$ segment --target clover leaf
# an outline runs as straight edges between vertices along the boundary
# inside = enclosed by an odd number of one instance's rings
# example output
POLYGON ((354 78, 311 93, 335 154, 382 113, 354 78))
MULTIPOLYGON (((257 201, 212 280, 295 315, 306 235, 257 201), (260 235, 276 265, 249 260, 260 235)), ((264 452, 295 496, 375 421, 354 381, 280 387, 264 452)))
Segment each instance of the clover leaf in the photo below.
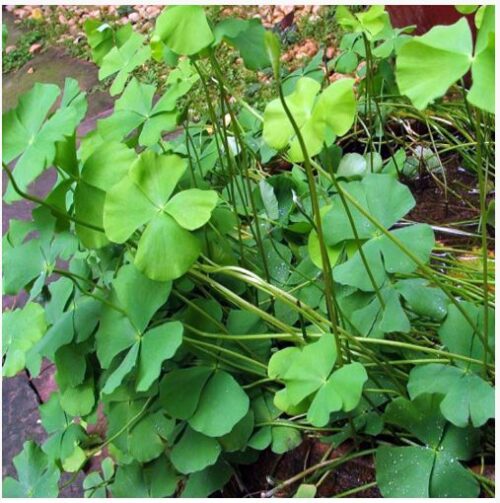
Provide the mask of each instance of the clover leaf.
MULTIPOLYGON (((38 177, 44 169, 50 166, 56 155, 56 143, 72 135, 85 114, 87 107, 84 94, 80 92, 77 82, 73 79, 66 79, 64 91, 60 107, 50 116, 50 111, 61 92, 57 85, 36 83, 31 90, 20 97, 16 107, 3 114, 2 121, 2 158, 5 163, 9 163, 17 158, 15 169, 15 180, 20 189, 25 191, 30 183, 38 177)), ((11 202, 21 199, 10 183, 4 198, 6 202, 11 202)))
POLYGON ((8 476, 3 482, 3 496, 10 498, 25 498, 38 497, 53 498, 57 497, 59 491, 58 484, 60 473, 55 464, 50 462, 39 446, 32 441, 28 441, 23 444, 23 449, 13 460, 18 476, 18 481, 8 476))
POLYGON ((106 498, 106 487, 110 482, 114 475, 115 471, 115 466, 113 461, 110 457, 106 457, 101 463, 102 475, 96 471, 90 472, 83 481, 82 486, 84 490, 84 498, 106 498))
POLYGON ((129 23, 114 31, 112 27, 106 23, 103 23, 101 20, 88 18, 84 21, 83 26, 89 46, 90 46, 93 60, 97 65, 101 65, 103 59, 116 44, 119 47, 123 45, 132 34, 132 25, 129 23))
POLYGON ((194 5, 180 5, 166 8, 156 20, 155 34, 174 52, 178 54, 190 56, 198 53, 202 50, 210 45, 214 40, 214 36, 211 30, 202 7, 194 5))
POLYGON ((177 484, 177 476, 171 464, 165 456, 160 456, 152 462, 143 466, 137 462, 133 462, 129 464, 123 464, 118 466, 113 482, 109 487, 114 498, 153 498, 168 497, 174 494, 177 484))
MULTIPOLYGON (((75 208, 75 216, 80 220, 98 227, 103 227, 103 215, 106 192, 126 176, 131 165, 137 157, 134 151, 123 144, 115 141, 107 141, 97 147, 93 153, 86 159, 83 165, 80 178, 75 190, 74 200, 75 208)), ((100 248, 110 243, 104 233, 89 228, 83 225, 75 224, 75 230, 83 245, 88 248, 100 248)))
POLYGON ((171 283, 163 283, 152 281, 140 273, 133 265, 129 264, 121 268, 113 284, 112 303, 119 308, 107 307, 103 310, 99 329, 96 334, 97 354, 103 368, 109 368, 116 355, 129 348, 129 350, 119 365, 112 370, 103 389, 103 393, 111 394, 138 363, 138 369, 136 386, 138 391, 146 391, 159 375, 163 361, 172 357, 182 342, 183 326, 177 321, 164 323, 153 328, 146 330, 147 325, 160 306, 166 302, 171 288, 171 283))
POLYGON ((217 44, 224 40, 230 45, 235 47, 239 52, 246 67, 251 70, 259 70, 272 66, 264 42, 264 35, 266 31, 259 19, 252 19, 246 20, 234 18, 227 18, 218 23, 214 30, 215 44, 217 44))
POLYGON ((47 331, 43 338, 38 342, 34 348, 34 352, 53 361, 55 360, 55 355, 59 348, 74 341, 78 343, 85 341, 90 337, 98 323, 102 305, 101 302, 89 297, 82 296, 75 299, 70 305, 71 307, 58 318, 47 331))
POLYGON ((218 199, 217 193, 211 190, 189 189, 172 196, 175 187, 186 170, 187 163, 177 155, 158 155, 150 151, 143 153, 130 169, 128 175, 107 193, 104 208, 104 229, 109 240, 118 243, 123 243, 141 226, 146 225, 138 244, 135 260, 135 264, 148 278, 158 281, 165 281, 178 278, 187 272, 201 252, 201 245, 198 239, 188 231, 197 229, 205 224, 210 218, 218 199))
POLYGON ((166 417, 163 411, 157 411, 142 418, 132 427, 129 433, 129 447, 130 453, 138 462, 148 462, 157 458, 164 452, 167 439, 173 431, 175 425, 175 421, 166 417))
MULTIPOLYGON (((494 65, 494 27, 486 24, 480 39, 479 35, 474 56, 471 30, 466 19, 462 18, 451 26, 436 26, 422 36, 415 37, 403 44, 399 49, 396 62, 396 78, 401 93, 409 97, 417 109, 423 109, 435 99, 444 95, 450 86, 462 77, 472 68, 473 84, 467 96, 469 102, 489 112, 494 114, 494 73, 492 69, 494 65)), ((494 16, 491 10, 489 16, 494 16)))
POLYGON ((172 449, 171 456, 172 463, 179 472, 186 474, 200 471, 209 466, 215 464, 221 452, 220 444, 215 439, 202 434, 188 427, 183 434, 181 438, 172 449), (197 456, 192 456, 195 451, 197 456))
POLYGON ((339 6, 336 11, 336 20, 342 27, 355 32, 364 32, 369 40, 371 39, 382 31, 386 25, 389 16, 383 5, 373 5, 365 12, 351 13, 347 7, 343 6, 339 6))
POLYGON ((493 387, 476 375, 454 366, 439 364, 429 364, 415 367, 411 372, 407 386, 411 399, 426 393, 438 393, 445 396, 440 405, 441 412, 446 419, 456 426, 465 427, 471 422, 474 427, 479 427, 495 416, 495 391, 493 387))
POLYGON ((42 337, 46 330, 46 324, 45 313, 41 305, 29 301, 22 309, 16 309, 12 311, 6 311, 2 313, 3 338, 2 339, 2 353, 5 357, 3 368, 3 375, 7 377, 11 377, 15 375, 26 366, 33 368, 40 364, 36 362, 31 364, 29 359, 33 360, 33 352, 30 356, 30 351, 42 337))
POLYGON ((58 393, 52 393, 48 401, 44 402, 40 407, 40 415, 43 427, 50 436, 45 442, 42 447, 43 451, 49 456, 50 460, 61 464, 65 471, 74 472, 78 471, 85 462, 87 458, 83 449, 85 441, 87 440, 87 434, 81 425, 73 423, 72 418, 65 413, 60 403, 60 397, 58 393))
POLYGON ((238 422, 247 414, 249 407, 249 398, 233 377, 226 372, 201 366, 174 370, 165 376, 160 383, 160 402, 163 408, 174 418, 185 419, 193 430, 209 437, 220 437, 229 433, 238 422))
POLYGON ((29 286, 30 298, 35 298, 40 292, 47 278, 56 266, 57 260, 68 260, 78 247, 78 240, 69 232, 54 233, 56 222, 56 218, 52 217, 49 210, 39 207, 32 211, 34 222, 21 233, 18 239, 9 239, 12 235, 10 229, 5 240, 2 259, 4 275, 4 293, 16 295, 20 290, 29 286), (38 230, 39 236, 25 241, 30 230, 38 230))
POLYGON ((157 88, 152 85, 140 84, 135 77, 130 80, 121 97, 116 101, 113 115, 98 121, 98 132, 105 140, 121 140, 137 128, 141 128, 138 140, 140 145, 147 146, 152 146, 160 140, 162 133, 174 130, 177 125, 178 113, 176 109, 176 101, 190 90, 192 80, 180 80, 169 86, 161 98, 153 106, 153 98, 157 88))
MULTIPOLYGON (((318 96, 321 86, 317 81, 307 77, 301 77, 297 82, 294 91, 286 97, 286 102, 307 146, 308 155, 313 156, 320 152, 324 143, 333 139, 332 133, 339 136, 345 134, 353 124, 356 109, 353 87, 354 79, 342 79, 331 84, 318 96)), ((263 138, 270 147, 279 150, 289 147, 287 153, 291 161, 300 162, 304 160, 302 151, 292 125, 288 118, 280 100, 276 99, 270 102, 266 107, 264 114, 263 138)))
POLYGON ((224 487, 233 474, 233 469, 228 463, 221 459, 219 459, 217 463, 190 475, 182 492, 180 497, 187 498, 205 498, 224 487))
POLYGON ((360 363, 347 364, 332 373, 337 357, 337 353, 333 334, 323 334, 317 342, 308 344, 303 348, 286 348, 274 354, 269 363, 268 370, 269 377, 274 379, 279 378, 284 382, 286 387, 276 395, 275 404, 279 409, 284 404, 296 406, 315 393, 307 413, 308 421, 315 426, 323 426, 327 424, 331 413, 342 410, 346 412, 354 409, 359 403, 363 386, 367 379, 366 371, 360 363))
POLYGON ((138 67, 145 63, 151 54, 151 50, 149 46, 144 44, 144 37, 136 32, 132 32, 124 43, 120 46, 115 46, 103 57, 99 73, 99 80, 102 80, 115 74, 117 74, 110 89, 110 94, 114 96, 122 92, 130 73, 138 67))
MULTIPOLYGON (((467 319, 457 306, 450 304, 448 307, 448 311, 446 319, 439 329, 438 332, 441 342, 447 347, 450 352, 483 361, 487 350, 486 361, 491 363, 493 360, 492 354, 494 351, 494 335, 495 317, 494 312, 490 307, 488 310, 488 333, 486 334, 488 348, 485 348, 483 343, 485 327, 484 324, 484 310, 470 302, 461 301, 460 305, 462 309, 472 321, 474 326, 467 319)), ((457 366, 477 371, 482 370, 480 364, 457 361, 457 366)))
MULTIPOLYGON (((373 279, 376 287, 381 287, 386 278, 386 273, 410 273, 416 270, 417 266, 390 238, 383 234, 357 209, 351 203, 347 202, 359 239, 369 239, 362 246, 365 259, 372 273, 372 279, 368 274, 359 250, 349 260, 334 268, 334 277, 337 282, 355 287, 365 291, 374 291, 373 279)), ((408 188, 389 175, 372 173, 367 175, 360 181, 355 181, 344 184, 342 188, 354 198, 360 206, 386 228, 390 228, 415 205, 415 201, 408 188), (386 193, 391 193, 390 201, 385 197, 386 193)), ((326 242, 331 248, 343 241, 355 239, 351 223, 339 195, 333 197, 331 208, 323 218, 326 242)), ((423 263, 428 260, 434 244, 434 235, 431 227, 425 224, 416 224, 390 231, 392 235, 409 248, 423 263)))
POLYGON ((386 422, 403 428, 413 434, 424 445, 402 447, 382 446, 377 449, 376 458, 376 472, 377 482, 383 497, 477 497, 479 493, 479 486, 470 472, 460 464, 458 460, 468 460, 474 454, 478 437, 476 431, 469 429, 460 429, 452 425, 447 424, 440 412, 441 395, 423 394, 411 401, 401 398, 396 399, 387 406, 384 416, 386 422))

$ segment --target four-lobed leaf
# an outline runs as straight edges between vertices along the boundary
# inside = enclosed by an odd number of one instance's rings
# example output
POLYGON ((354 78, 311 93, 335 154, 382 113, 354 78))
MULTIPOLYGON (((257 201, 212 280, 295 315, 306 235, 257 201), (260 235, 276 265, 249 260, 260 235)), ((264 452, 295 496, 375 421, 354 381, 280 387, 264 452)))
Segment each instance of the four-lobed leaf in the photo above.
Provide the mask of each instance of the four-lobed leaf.
POLYGON ((160 402, 165 410, 173 417, 186 420, 192 429, 208 437, 220 437, 229 433, 238 422, 247 414, 249 407, 249 399, 247 395, 235 379, 227 372, 218 370, 214 371, 207 367, 193 367, 188 369, 180 369, 174 370, 165 376, 160 384, 160 402))
POLYGON ((116 76, 110 89, 110 94, 114 96, 121 93, 131 72, 146 62, 149 58, 151 54, 151 50, 149 46, 144 44, 144 37, 136 32, 132 32, 124 43, 120 46, 113 47, 102 59, 99 74, 99 79, 102 80, 116 74, 116 76))
MULTIPOLYGON (((58 86, 51 84, 36 83, 31 90, 20 97, 17 106, 4 114, 2 118, 2 161, 8 164, 16 159, 14 174, 16 182, 21 190, 26 191, 28 185, 38 177, 44 169, 50 166, 56 155, 56 143, 62 141, 73 134, 77 126, 84 116, 87 108, 84 94, 80 92, 77 82, 73 79, 66 79, 64 91, 60 107, 51 115, 51 110, 61 92, 58 86)), ((11 202, 21 199, 10 183, 4 198, 6 202, 11 202)))
POLYGON ((217 203, 218 197, 216 191, 202 191, 198 189, 190 189, 178 193, 172 197, 173 191, 187 168, 185 160, 176 155, 158 155, 151 151, 145 151, 131 167, 129 173, 107 193, 104 206, 104 228, 107 236, 112 242, 123 243, 139 228, 146 225, 138 244, 135 260, 136 265, 148 278, 158 281, 166 281, 178 278, 187 272, 201 252, 201 243, 190 231, 200 228, 210 219, 212 211, 217 203))
POLYGON ((399 447, 391 446, 382 446, 377 449, 376 458, 376 472, 377 482, 383 497, 477 497, 479 493, 479 485, 473 476, 458 460, 468 461, 475 453, 477 442, 477 431, 469 429, 460 429, 452 425, 448 425, 440 412, 441 395, 423 394, 411 401, 403 398, 397 398, 388 405, 384 417, 386 422, 400 427, 412 433, 423 445, 399 447))
POLYGON ((41 305, 30 302, 21 309, 17 309, 12 311, 5 311, 2 315, 3 336, 2 339, 2 353, 5 357, 3 368, 3 375, 7 377, 12 377, 29 365, 30 357, 30 351, 42 337, 45 333, 47 325, 44 310, 41 305))
POLYGON ((180 5, 168 7, 158 18, 156 22, 155 34, 174 52, 180 55, 184 55, 191 56, 198 53, 210 45, 214 40, 214 36, 211 30, 202 7, 195 5, 180 5))
MULTIPOLYGON (((353 124, 356 111, 356 105, 353 88, 354 80, 346 78, 335 82, 329 86, 318 96, 321 86, 317 81, 308 77, 301 77, 297 82, 294 91, 285 98, 287 105, 302 136, 307 148, 308 155, 313 156, 319 153, 326 142, 331 142, 335 136, 340 136, 346 133, 353 124)), ((276 99, 270 102, 266 107, 264 114, 263 138, 268 145, 277 150, 282 150, 288 147, 287 154, 291 161, 302 162, 304 158, 299 140, 280 100, 276 99)))
POLYGON ((446 419, 456 426, 464 428, 471 423, 476 428, 481 426, 495 416, 495 389, 477 375, 454 366, 441 364, 430 364, 415 367, 411 372, 407 386, 409 394, 412 399, 426 393, 438 393, 445 396, 440 405, 441 412, 446 419))
POLYGON ((318 341, 307 345, 301 349, 292 347, 286 348, 274 354, 269 363, 268 372, 270 378, 282 380, 285 384, 285 388, 276 394, 274 402, 277 407, 288 411, 292 407, 296 407, 314 394, 307 412, 307 420, 315 426, 321 427, 327 425, 331 413, 339 411, 349 412, 358 406, 361 396, 362 390, 367 378, 366 369, 359 363, 353 363, 342 366, 332 373, 337 357, 337 352, 334 338, 332 334, 323 334, 318 341))
POLYGON ((38 445, 31 441, 26 441, 23 446, 23 450, 12 459, 18 475, 18 481, 9 476, 3 481, 2 496, 10 498, 56 498, 59 492, 58 483, 60 476, 59 470, 55 464, 50 462, 45 454, 38 445))

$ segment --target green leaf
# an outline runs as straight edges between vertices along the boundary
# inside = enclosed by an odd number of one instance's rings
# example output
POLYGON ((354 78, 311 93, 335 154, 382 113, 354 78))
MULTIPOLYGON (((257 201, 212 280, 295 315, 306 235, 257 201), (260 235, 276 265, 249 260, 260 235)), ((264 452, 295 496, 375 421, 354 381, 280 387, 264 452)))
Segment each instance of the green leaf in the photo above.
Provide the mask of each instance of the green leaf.
POLYGON ((211 437, 218 437, 229 433, 233 428, 246 414, 249 408, 249 398, 241 387, 231 375, 223 371, 216 371, 210 378, 203 389, 196 411, 188 420, 191 427, 197 431, 211 437))
MULTIPOLYGON (((355 100, 353 92, 353 79, 342 79, 332 84, 315 99, 321 87, 319 83, 309 77, 303 77, 298 80, 294 91, 285 98, 288 107, 303 137, 309 156, 314 156, 320 152, 326 139, 328 130, 337 135, 343 135, 348 131, 354 121, 355 113, 355 100), (333 109, 336 113, 330 113, 333 109)), ((270 102, 266 107, 264 114, 263 138, 268 145, 277 150, 281 150, 289 146, 288 157, 295 162, 300 162, 304 160, 299 141, 282 105, 281 101, 277 99, 270 102)))
POLYGON ((150 222, 139 241, 135 261, 136 266, 149 278, 159 281, 166 281, 176 279, 184 275, 191 267, 201 253, 201 243, 195 236, 184 229, 171 217, 161 212, 150 222))
POLYGON ((223 436, 217 439, 225 452, 233 452, 243 450, 245 449, 254 429, 254 412, 250 409, 247 413, 234 427, 230 432, 223 436))
POLYGON ((372 278, 368 275, 365 264, 361 258, 359 250, 347 261, 335 267, 333 271, 333 276, 336 282, 355 287, 363 291, 375 291, 374 282, 377 288, 380 288, 386 280, 386 275, 380 252, 379 241, 372 239, 363 245, 362 248, 366 262, 372 274, 372 278))
POLYGON ((186 170, 187 166, 186 160, 176 155, 158 155, 151 151, 146 151, 140 156, 138 160, 130 169, 130 177, 133 181, 141 190, 153 205, 158 209, 163 208, 171 196, 177 184, 186 170))
POLYGON ((267 54, 272 66, 273 70, 274 78, 279 81, 280 75, 280 66, 281 50, 280 41, 277 35, 271 31, 267 31, 264 35, 264 42, 267 54))
POLYGON ((71 387, 64 390, 61 395, 60 403, 64 411, 73 416, 85 416, 91 412, 95 403, 95 396, 94 383, 92 378, 88 378, 84 383, 75 387, 71 387))
POLYGON ((223 488, 230 479, 233 473, 233 470, 230 465, 222 460, 219 460, 217 463, 202 470, 190 475, 181 496, 184 498, 205 498, 217 491, 223 488))
POLYGON ((417 447, 396 447, 382 446, 377 449, 376 460, 376 471, 377 483, 383 496, 387 498, 391 497, 408 498, 428 498, 431 473, 434 465, 435 457, 433 451, 417 447))
POLYGON ((471 14, 475 12, 478 8, 478 5, 455 5, 455 9, 460 13, 464 15, 471 14))
POLYGON ((176 220, 179 225, 185 229, 190 230, 195 230, 207 223, 211 216, 211 214, 217 203, 218 197, 217 193, 212 190, 188 189, 177 194, 171 198, 165 207, 165 211, 176 220))
POLYGON ((47 433, 52 433, 63 430, 68 426, 69 420, 60 405, 59 394, 54 392, 47 401, 40 405, 39 410, 42 424, 47 433))
POLYGON ((409 375, 408 390, 412 399, 425 393, 439 393, 445 396, 439 407, 444 417, 453 424, 459 427, 466 427, 471 422, 474 427, 479 427, 495 416, 495 389, 476 375, 468 373, 454 366, 439 364, 431 364, 414 367, 409 375))
POLYGON ((150 497, 149 488, 144 476, 144 472, 140 464, 136 462, 131 463, 131 464, 119 465, 117 469, 114 481, 110 486, 110 491, 115 498, 146 498, 150 497))
POLYGON ((377 482, 384 497, 476 497, 479 493, 479 486, 473 475, 456 460, 469 460, 474 453, 477 437, 476 432, 468 429, 459 429, 454 426, 448 425, 439 410, 442 395, 422 394, 411 402, 403 398, 399 398, 390 403, 384 415, 386 422, 398 425, 414 434, 426 446, 396 447, 385 446, 377 448, 376 461, 377 482))
POLYGON ((111 374, 106 381, 104 388, 102 389, 102 393, 106 394, 110 394, 114 392, 116 388, 120 385, 127 375, 133 370, 136 365, 137 358, 139 351, 140 343, 136 342, 127 353, 127 354, 119 365, 111 374))
POLYGON ((31 441, 26 441, 23 446, 23 450, 12 459, 18 475, 18 480, 8 477, 4 479, 2 493, 4 497, 11 498, 56 498, 59 492, 58 483, 60 476, 59 471, 55 465, 49 462, 47 457, 43 452, 38 445, 31 441))
MULTIPOLYGON (((472 322, 472 326, 462 312, 453 304, 448 304, 448 313, 444 322, 441 326, 438 331, 439 336, 443 344, 447 347, 450 352, 459 354, 479 360, 483 362, 485 348, 483 343, 484 325, 484 314, 483 309, 469 302, 460 302, 460 306, 472 322)), ((493 310, 489 307, 488 312, 488 324, 487 343, 492 353, 494 349, 494 331, 495 319, 493 310)), ((456 361, 457 366, 477 371, 481 370, 482 366, 478 364, 456 361)), ((492 362, 492 357, 489 351, 486 358, 487 362, 492 362)))
POLYGON ((81 347, 75 344, 71 344, 59 348, 55 354, 55 362, 57 371, 56 378, 58 384, 61 389, 65 389, 67 387, 73 387, 80 384, 84 381, 87 366, 85 356, 81 347))
POLYGON ((186 474, 200 471, 209 466, 215 464, 221 452, 221 448, 216 439, 203 435, 188 427, 185 431, 181 438, 172 449, 170 457, 172 463, 179 472, 186 474))
POLYGON ((350 153, 343 156, 338 167, 336 175, 343 178, 361 178, 366 174, 368 165, 366 159, 362 155, 355 153, 350 153))
POLYGON ((301 444, 302 440, 301 436, 300 431, 295 428, 283 426, 277 427, 272 427, 272 441, 271 450, 276 454, 283 454, 297 447, 301 444))
POLYGON ((95 497, 96 498, 106 498, 106 487, 103 480, 98 472, 92 472, 87 475, 83 481, 82 486, 84 490, 84 497, 87 498, 95 497))
POLYGON ((251 19, 247 20, 232 18, 222 20, 215 28, 214 35, 216 43, 223 39, 238 50, 246 67, 250 70, 260 70, 271 66, 271 62, 268 53, 266 49, 265 38, 266 31, 262 25, 260 19, 251 19))
POLYGON ((302 483, 298 488, 296 492, 293 497, 296 498, 314 498, 316 495, 317 489, 315 485, 313 484, 308 484, 302 483))
POLYGON ((481 52, 475 54, 471 69, 472 75, 472 85, 467 95, 467 100, 473 105, 490 113, 495 114, 495 108, 495 33, 488 33, 487 44, 481 52))
POLYGON ((26 362, 27 354, 43 336, 46 330, 46 323, 44 309, 38 304, 30 302, 21 309, 17 309, 13 311, 4 311, 2 314, 2 325, 4 330, 2 340, 2 353, 6 356, 3 367, 3 375, 7 377, 12 377, 25 368, 26 362))
POLYGON ((170 6, 157 18, 155 32, 168 47, 177 54, 191 56, 199 52, 210 45, 214 40, 214 36, 207 21, 203 8, 195 5, 170 6))
POLYGON ((152 498, 163 498, 172 496, 176 491, 178 480, 178 475, 175 471, 170 461, 164 456, 160 456, 144 468, 144 476, 149 488, 149 493, 152 498))
POLYGON ((325 382, 333 368, 337 357, 337 353, 334 338, 332 334, 323 334, 317 342, 306 345, 289 363, 288 369, 280 376, 286 383, 288 396, 292 404, 296 405, 321 387, 325 382))
POLYGON ((114 47, 104 56, 99 72, 99 80, 102 80, 115 74, 117 74, 110 89, 110 94, 114 96, 122 92, 129 75, 133 70, 142 65, 150 58, 151 50, 149 46, 144 44, 144 37, 136 32, 132 32, 127 40, 123 45, 114 47))
POLYGON ((167 374, 162 380, 160 386, 160 402, 162 406, 172 417, 185 420, 190 418, 195 412, 199 402, 201 394, 207 381, 214 371, 209 368, 200 366, 184 369, 176 369, 167 374))
POLYGON ((140 83, 135 77, 130 80, 122 95, 115 103, 114 113, 110 116, 98 121, 98 131, 105 139, 116 140, 121 140, 136 129, 140 130, 138 141, 140 145, 151 146, 155 144, 161 139, 164 132, 172 131, 177 127, 178 113, 176 107, 178 99, 187 93, 194 83, 193 79, 186 78, 170 85, 160 99, 153 105, 156 86, 140 83))
MULTIPOLYGON (((82 168, 81 180, 77 185, 74 198, 75 202, 75 215, 78 219, 103 228, 103 215, 106 192, 125 177, 131 165, 137 157, 133 149, 127 148, 124 144, 113 141, 109 141, 100 145, 85 161, 82 168)), ((98 232, 81 225, 75 225, 76 231, 84 246, 92 248, 99 248, 109 243, 106 237, 102 232, 98 232)))
POLYGON ((359 363, 351 363, 343 366, 333 373, 325 384, 320 389, 313 400, 309 409, 307 417, 309 422, 315 426, 321 427, 328 424, 330 413, 341 410, 348 412, 356 408, 360 401, 363 387, 368 378, 365 368, 359 363))
MULTIPOLYGON (((370 173, 364 177, 362 181, 356 181, 340 185, 357 203, 383 226, 389 228, 410 211, 415 205, 415 201, 408 187, 400 183, 390 175, 370 173), (383 194, 391 194, 390 200, 383 194)), ((332 209, 324 216, 323 221, 326 229, 332 229, 331 232, 327 232, 325 236, 327 243, 332 246, 342 241, 355 238, 349 218, 339 195, 335 195, 332 201, 332 209)), ((354 222, 359 238, 364 239, 380 235, 377 228, 350 203, 346 201, 354 222)))
MULTIPOLYGON (((74 89, 75 81, 68 79, 64 91, 73 95, 71 101, 67 96, 57 111, 48 118, 49 113, 60 93, 59 88, 52 84, 46 84, 36 83, 31 90, 20 97, 16 108, 11 109, 2 116, 2 161, 8 164, 17 158, 14 175, 17 184, 21 190, 26 191, 28 185, 38 177, 44 169, 50 166, 56 155, 56 143, 62 141, 67 137, 72 135, 76 127, 85 113, 86 105, 83 93, 74 97, 74 89)), ((10 184, 4 198, 6 202, 12 202, 20 198, 10 184)))
POLYGON ((398 52, 396 62, 396 79, 401 93, 409 97, 416 108, 422 110, 435 99, 444 95, 450 86, 458 80, 469 70, 472 58, 472 35, 466 19, 462 18, 451 26, 436 26, 424 35, 413 38, 401 46, 398 52))
POLYGON ((178 320, 173 322, 165 323, 146 332, 141 341, 137 386, 137 391, 147 391, 153 382, 160 376, 162 362, 173 357, 182 342, 183 326, 178 320))
MULTIPOLYGON (((416 224, 391 231, 392 236, 396 238, 422 262, 427 263, 435 243, 434 234, 432 228, 426 224, 416 224)), ((384 260, 385 269, 390 273, 403 273, 408 274, 413 272, 417 269, 418 265, 391 240, 385 235, 380 238, 379 243, 384 260)))
POLYGON ((171 282, 162 282, 154 281, 146 277, 132 264, 126 264, 120 268, 113 282, 113 289, 116 294, 119 304, 126 312, 132 324, 136 327, 138 331, 143 332, 146 327, 153 316, 158 310, 168 299, 172 286, 171 282))
POLYGON ((56 351, 61 347, 72 342, 83 342, 92 334, 99 320, 101 309, 101 302, 95 300, 87 297, 77 299, 67 311, 52 325, 43 338, 39 341, 34 349, 39 354, 48 358, 54 360, 56 351))
MULTIPOLYGON (((263 138, 268 145, 277 150, 283 150, 294 136, 294 129, 287 116, 279 98, 270 102, 266 107, 264 114, 263 138)), ((321 87, 315 80, 305 77, 298 80, 295 91, 286 97, 286 102, 295 121, 298 127, 302 128, 310 116, 316 97, 321 87)))
POLYGON ((394 286, 403 297, 413 311, 420 316, 427 317, 436 321, 440 321, 446 316, 447 310, 448 299, 443 291, 437 288, 432 288, 427 285, 427 281, 422 279, 417 279, 399 280, 394 286))
POLYGON ((157 211, 154 205, 149 201, 147 197, 128 175, 110 190, 106 195, 104 205, 103 223, 106 235, 112 242, 121 243, 127 241, 136 229, 150 221, 155 215, 157 211))
POLYGON ((158 411, 143 418, 132 428, 129 434, 129 446, 131 455, 137 460, 144 463, 157 458, 163 453, 166 444, 165 440, 172 432, 176 421, 166 418, 162 411, 158 411))

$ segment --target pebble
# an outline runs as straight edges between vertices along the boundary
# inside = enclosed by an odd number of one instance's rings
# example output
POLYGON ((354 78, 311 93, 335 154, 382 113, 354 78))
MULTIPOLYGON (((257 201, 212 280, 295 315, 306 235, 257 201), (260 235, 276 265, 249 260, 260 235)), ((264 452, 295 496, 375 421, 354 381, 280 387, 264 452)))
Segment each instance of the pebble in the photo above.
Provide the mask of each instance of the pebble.
POLYGON ((135 12, 128 14, 128 19, 133 23, 135 23, 139 21, 140 20, 140 16, 139 13, 135 12))
POLYGON ((39 53, 42 48, 42 44, 38 43, 37 43, 30 45, 29 52, 30 54, 34 54, 39 53))
POLYGON ((5 53, 8 54, 16 49, 16 46, 14 45, 10 45, 5 48, 5 53))

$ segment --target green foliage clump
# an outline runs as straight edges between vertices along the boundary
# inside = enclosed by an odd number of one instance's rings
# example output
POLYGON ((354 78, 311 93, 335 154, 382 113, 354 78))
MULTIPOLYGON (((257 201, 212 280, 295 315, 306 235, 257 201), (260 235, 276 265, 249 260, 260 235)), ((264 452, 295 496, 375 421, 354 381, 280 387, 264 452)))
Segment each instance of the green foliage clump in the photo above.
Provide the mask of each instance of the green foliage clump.
MULTIPOLYGON (((393 30, 383 6, 352 13, 339 7, 335 16, 347 32, 337 67, 355 67, 351 60, 366 59, 365 75, 327 83, 321 67, 321 53, 305 67, 289 73, 280 65, 280 40, 254 20, 224 19, 212 26, 200 6, 166 7, 149 39, 126 27, 117 29, 91 21, 84 26, 101 79, 114 78, 110 91, 117 98, 113 112, 81 139, 76 132, 87 111, 86 96, 70 78, 62 91, 51 84, 36 84, 3 119, 3 168, 9 180, 6 201, 33 201, 32 221, 13 221, 3 239, 4 294, 28 293, 26 305, 4 312, 3 374, 9 378, 25 368, 36 378, 45 358, 54 364, 57 389, 39 410, 47 438, 40 446, 28 441, 14 461, 18 477, 4 480, 5 497, 57 496, 62 471, 76 475, 106 447, 110 456, 83 480, 87 497, 206 497, 222 489, 241 466, 255 463, 266 448, 279 455, 296 448, 312 432, 334 447, 350 442, 346 456, 325 461, 290 480, 304 479, 296 495, 315 495, 325 468, 334 468, 355 457, 375 455, 377 485, 385 497, 474 497, 492 485, 470 470, 467 463, 493 456, 491 437, 494 414, 494 315, 486 268, 481 282, 447 277, 439 268, 433 227, 408 219, 416 201, 404 180, 409 174, 405 148, 388 154, 374 143, 371 130, 382 134, 392 104, 384 105, 387 78, 420 107, 441 96, 465 68, 445 37, 409 37, 405 30, 393 30), (229 88, 218 57, 227 45, 237 52, 247 70, 274 74, 277 98, 257 110, 229 88), (423 75, 421 87, 408 83, 408 63, 418 52, 427 63, 435 57, 452 69, 444 87, 428 89, 436 74, 423 75), (140 70, 150 59, 173 68, 161 88, 140 81, 140 70), (53 166, 58 180, 43 199, 30 193, 31 183, 53 166), (360 122, 369 132, 362 152, 347 152, 346 141, 360 122), (196 86, 205 100, 206 114, 194 123, 189 101, 196 86), (106 420, 105 434, 92 433, 102 411, 106 420), (280 172, 271 171, 276 162, 288 168, 280 172)), ((471 66, 476 87, 492 84, 482 68, 490 57, 489 36, 471 66)), ((490 109, 475 98, 474 86, 465 98, 480 118, 490 109)), ((291 483, 286 480, 269 491, 271 496, 291 483)), ((454 34, 461 24, 438 31, 454 34)), ((424 156, 429 169, 434 156, 424 156)))

